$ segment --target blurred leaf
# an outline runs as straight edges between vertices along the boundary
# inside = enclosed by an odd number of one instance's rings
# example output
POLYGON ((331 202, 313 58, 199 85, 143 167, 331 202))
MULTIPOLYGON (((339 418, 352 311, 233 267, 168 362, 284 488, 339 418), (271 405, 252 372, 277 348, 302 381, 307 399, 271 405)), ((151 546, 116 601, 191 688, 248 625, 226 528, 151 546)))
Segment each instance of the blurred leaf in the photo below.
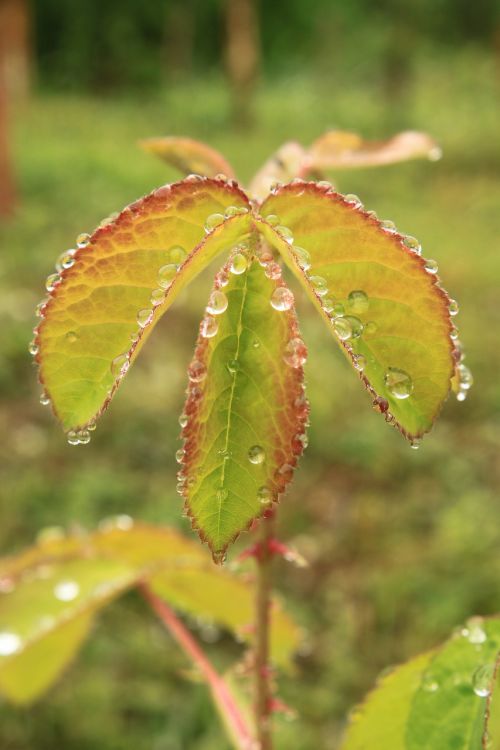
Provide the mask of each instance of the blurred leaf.
POLYGON ((311 168, 322 169, 346 169, 363 167, 378 166, 420 158, 439 159, 441 155, 441 150, 435 141, 425 133, 414 131, 408 131, 402 132, 384 141, 367 141, 357 134, 346 131, 333 130, 326 133, 316 140, 311 146, 308 152, 311 168))
POLYGON ((252 179, 249 188, 249 194, 259 200, 264 200, 267 196, 273 184, 279 182, 289 182, 292 178, 305 176, 309 173, 308 164, 308 158, 306 150, 298 143, 293 140, 282 145, 265 163, 252 179))
MULTIPOLYGON (((242 640, 251 641, 253 586, 247 579, 207 562, 206 552, 195 541, 186 539, 175 530, 140 524, 131 525, 131 519, 123 516, 103 523, 101 530, 88 535, 60 536, 45 532, 38 544, 17 556, 0 560, 0 692, 16 703, 27 703, 37 698, 51 685, 71 659, 88 633, 93 617, 98 610, 127 589, 149 579, 155 592, 180 610, 230 630, 242 640)), ((272 628, 273 660, 284 665, 300 642, 300 630, 275 602, 272 628)))
POLYGON ((192 139, 179 137, 160 137, 141 140, 139 144, 144 150, 159 157, 184 174, 193 173, 209 177, 214 177, 218 174, 222 174, 229 178, 235 177, 234 172, 231 166, 219 152, 203 143, 192 139))
MULTIPOLYGON (((158 320, 182 290, 218 253, 233 246, 246 232, 249 224, 248 200, 238 188, 223 181, 198 178, 161 188, 123 210, 119 216, 99 228, 90 236, 81 237, 78 249, 59 259, 60 276, 49 280, 50 295, 33 344, 40 370, 40 378, 54 411, 66 430, 81 430, 92 424, 107 406, 122 379, 158 320), (215 217, 210 230, 206 235, 205 225, 207 217, 215 217), (223 222, 223 215, 228 208, 231 217, 223 222)), ((88 442, 88 432, 69 435, 73 442, 88 442)))
POLYGON ((220 560, 230 542, 256 518, 262 515, 284 490, 292 476, 294 467, 303 448, 302 436, 308 411, 303 391, 303 364, 306 354, 305 346, 299 337, 292 294, 282 282, 280 268, 274 264, 278 275, 271 278, 272 266, 266 270, 254 259, 237 252, 217 277, 208 310, 218 307, 218 314, 208 315, 203 322, 193 360, 189 368, 190 384, 185 410, 187 422, 182 433, 185 440, 182 475, 186 506, 201 537, 209 544, 215 559, 220 560))
POLYGON ((353 716, 341 750, 456 750, 483 750, 490 745, 486 744, 485 723, 488 711, 487 697, 492 690, 498 690, 494 678, 495 665, 500 648, 500 619, 471 618, 464 629, 455 634, 438 649, 418 657, 395 670, 383 679, 353 716))
POLYGON ((398 234, 392 222, 384 224, 363 210, 356 196, 344 197, 315 183, 298 183, 279 188, 262 204, 262 217, 272 218, 259 224, 265 238, 281 252, 285 261, 298 278, 345 353, 355 366, 363 383, 374 399, 374 406, 408 438, 414 440, 429 430, 448 395, 458 353, 451 337, 453 330, 449 311, 450 299, 438 284, 434 267, 418 255, 419 243, 415 239, 398 234))

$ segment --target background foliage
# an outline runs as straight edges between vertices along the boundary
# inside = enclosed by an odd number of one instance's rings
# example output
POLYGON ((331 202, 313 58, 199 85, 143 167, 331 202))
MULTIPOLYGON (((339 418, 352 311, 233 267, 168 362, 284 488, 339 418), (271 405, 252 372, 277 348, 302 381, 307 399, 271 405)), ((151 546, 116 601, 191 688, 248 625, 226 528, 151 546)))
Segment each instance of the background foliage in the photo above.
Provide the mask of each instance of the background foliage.
MULTIPOLYGON (((198 321, 211 284, 208 274, 177 304, 155 332, 89 446, 72 448, 41 405, 27 347, 34 321, 33 310, 57 255, 106 215, 175 175, 134 146, 137 138, 159 134, 188 134, 223 150, 246 180, 272 149, 291 136, 307 143, 331 125, 382 138, 403 127, 426 129, 443 145, 444 160, 339 174, 337 185, 421 240, 427 256, 438 259, 444 283, 461 304, 458 324, 477 383, 465 405, 449 403, 434 433, 414 452, 370 410, 369 401, 297 288, 304 337, 311 351, 306 372, 312 406, 310 444, 281 512, 280 533, 311 559, 310 569, 296 570, 281 562, 276 576, 293 612, 310 633, 309 646, 297 659, 297 680, 282 680, 282 696, 301 712, 301 730, 283 721, 278 729, 282 744, 302 750, 336 748, 347 710, 367 692, 379 670, 436 644, 469 615, 499 612, 500 535, 499 472, 498 306, 500 166, 498 21, 494 3, 427 3, 393 4, 337 4, 267 3, 261 10, 263 68, 252 129, 245 133, 229 127, 230 97, 222 77, 220 5, 215 2, 182 5, 195 19, 194 41, 180 80, 167 49, 178 4, 135 3, 34 3, 37 91, 15 111, 12 134, 21 204, 15 219, 0 226, 0 317, 1 460, 0 547, 3 555, 29 544, 39 528, 56 524, 91 527, 104 515, 123 513, 188 529, 175 488, 178 421, 198 321)), ((205 688, 181 678, 187 664, 133 593, 103 614, 77 665, 42 703, 25 712, 0 705, 0 746, 13 750, 92 749, 210 750, 222 747, 220 731, 205 688)), ((207 647, 220 667, 237 657, 241 649, 226 634, 210 632, 207 647)))

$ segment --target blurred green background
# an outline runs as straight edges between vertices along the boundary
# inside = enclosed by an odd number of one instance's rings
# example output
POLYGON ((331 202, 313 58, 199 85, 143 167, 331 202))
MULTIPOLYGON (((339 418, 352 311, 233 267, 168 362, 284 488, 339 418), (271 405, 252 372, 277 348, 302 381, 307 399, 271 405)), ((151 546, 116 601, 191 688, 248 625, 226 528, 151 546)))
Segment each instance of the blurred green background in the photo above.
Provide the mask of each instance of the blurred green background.
MULTIPOLYGON (((476 383, 465 404, 450 398, 434 431, 416 453, 370 409, 370 401, 327 332, 297 291, 303 333, 310 350, 307 374, 312 411, 309 447, 280 511, 280 534, 311 560, 308 570, 277 564, 275 584, 308 634, 308 648, 297 657, 295 673, 280 680, 280 695, 300 713, 293 724, 277 719, 279 747, 297 750, 336 749, 348 711, 368 690, 381 670, 437 643, 469 615, 500 612, 499 382, 500 162, 500 10, 496 0, 426 0, 340 3, 296 0, 254 3, 256 72, 241 82, 249 110, 239 113, 238 72, 228 70, 229 1, 38 0, 32 4, 1 0, 23 12, 29 24, 29 84, 20 57, 7 71, 10 121, 9 142, 17 189, 17 206, 13 216, 0 222, 0 458, 1 462, 0 551, 7 555, 30 543, 40 528, 57 524, 92 528, 102 516, 120 513, 189 530, 175 488, 175 458, 187 367, 211 277, 206 274, 161 322, 87 447, 69 447, 58 425, 38 402, 39 389, 27 349, 35 319, 33 311, 56 257, 111 212, 178 175, 135 147, 139 137, 174 134, 203 139, 230 158, 243 182, 282 141, 293 138, 307 144, 329 127, 351 129, 371 138, 386 137, 401 129, 426 129, 442 145, 444 157, 439 163, 421 162, 331 175, 340 191, 357 193, 368 207, 420 239, 426 256, 437 259, 445 287, 460 301, 459 329, 476 383)), ((105 612, 75 665, 39 704, 21 711, 0 703, 0 750, 219 750, 227 747, 204 686, 184 680, 185 660, 133 593, 105 612)), ((224 632, 208 649, 219 666, 239 656, 238 649, 224 632)))

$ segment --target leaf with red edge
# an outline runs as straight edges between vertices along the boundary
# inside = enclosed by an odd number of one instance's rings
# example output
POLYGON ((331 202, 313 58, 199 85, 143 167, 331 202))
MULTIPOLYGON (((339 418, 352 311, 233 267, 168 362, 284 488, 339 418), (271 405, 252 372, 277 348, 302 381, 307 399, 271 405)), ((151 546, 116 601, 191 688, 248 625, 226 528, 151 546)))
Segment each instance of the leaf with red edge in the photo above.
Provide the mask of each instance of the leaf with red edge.
POLYGON ((157 156, 186 175, 192 173, 212 177, 222 174, 228 177, 234 177, 234 170, 224 157, 216 150, 203 143, 189 138, 175 137, 158 137, 141 140, 139 144, 144 150, 157 156))
POLYGON ((363 208, 354 196, 350 201, 321 184, 298 182, 278 189, 262 204, 261 215, 268 218, 258 225, 266 239, 281 252, 286 262, 302 284, 331 331, 359 372, 360 378, 374 399, 374 405, 413 442, 430 429, 448 393, 459 353, 451 337, 456 335, 450 316, 450 299, 438 284, 434 264, 421 258, 418 240, 398 233, 391 222, 380 222, 363 208))
POLYGON ((308 151, 311 168, 322 169, 346 169, 379 166, 420 158, 427 158, 434 161, 440 158, 441 150, 435 141, 428 134, 416 131, 404 131, 386 140, 380 141, 373 141, 365 140, 357 134, 347 131, 333 130, 325 133, 312 144, 308 151))
MULTIPOLYGON (((183 288, 220 252, 229 250, 248 233, 250 223, 248 199, 235 183, 199 177, 185 180, 159 189, 125 208, 118 217, 106 222, 91 235, 81 236, 77 250, 64 254, 59 261, 60 274, 49 278, 50 297, 39 309, 42 317, 32 347, 40 367, 39 376, 45 390, 45 396, 66 430, 79 431, 92 424, 106 407, 127 370, 160 317, 167 310, 183 288), (208 216, 210 232, 205 227, 208 216)), ((69 437, 74 442, 88 439, 85 431, 69 437)))
POLYGON ((221 560, 229 543, 256 518, 262 515, 284 490, 303 447, 302 439, 309 409, 303 391, 303 365, 306 355, 305 347, 299 336, 292 294, 283 283, 279 266, 271 263, 265 270, 256 259, 237 252, 218 276, 208 307, 209 312, 202 323, 193 361, 189 369, 190 382, 185 411, 186 425, 182 433, 185 439, 183 465, 180 477, 187 508, 194 526, 209 545, 216 560, 221 560))

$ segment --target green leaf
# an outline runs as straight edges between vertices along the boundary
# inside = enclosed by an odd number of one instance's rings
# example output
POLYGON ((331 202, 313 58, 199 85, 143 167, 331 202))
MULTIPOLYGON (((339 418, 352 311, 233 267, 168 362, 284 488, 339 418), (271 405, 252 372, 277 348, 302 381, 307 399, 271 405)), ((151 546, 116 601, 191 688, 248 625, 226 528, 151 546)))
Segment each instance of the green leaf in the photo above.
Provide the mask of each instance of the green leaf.
MULTIPOLYGON (((228 629, 240 639, 251 643, 253 635, 249 625, 252 619, 253 585, 244 577, 207 563, 206 554, 196 541, 185 538, 175 530, 134 523, 127 516, 120 516, 102 523, 100 530, 91 534, 65 535, 53 528, 43 532, 37 545, 14 557, 0 560, 0 692, 13 702, 28 703, 40 696, 57 678, 73 657, 89 630, 95 615, 100 609, 129 588, 147 580, 155 591, 180 610, 228 629)), ((272 624, 272 654, 275 662, 285 666, 301 639, 300 630, 275 601, 272 624)))
POLYGON ((305 346, 299 337, 292 294, 283 283, 279 266, 272 264, 265 269, 254 259, 237 252, 218 276, 208 307, 209 312, 202 323, 194 358, 189 369, 190 383, 185 412, 187 423, 183 431, 185 442, 181 480, 187 509, 200 536, 208 543, 216 560, 221 560, 229 543, 256 518, 262 515, 286 488, 303 447, 303 435, 309 409, 303 391, 303 364, 306 354, 305 346))
POLYGON ((301 283, 344 352, 358 370, 360 378, 374 400, 374 406, 406 436, 413 441, 429 430, 448 395, 459 352, 451 337, 456 335, 450 317, 450 299, 438 284, 434 266, 418 255, 419 243, 413 238, 399 234, 391 223, 378 221, 373 215, 364 211, 355 196, 344 197, 320 184, 299 182, 277 189, 261 206, 261 215, 270 220, 260 222, 259 228, 268 242, 277 248, 301 283))
POLYGON ((234 170, 224 157, 216 150, 203 143, 189 138, 175 137, 158 137, 141 140, 139 144, 144 150, 160 158, 186 175, 193 173, 210 177, 215 177, 219 174, 229 177, 234 177, 234 170))
POLYGON ((431 138, 428 134, 416 131, 404 131, 386 140, 380 141, 373 141, 365 140, 357 134, 347 131, 333 130, 325 133, 313 143, 308 151, 308 155, 312 168, 321 169, 346 169, 379 166, 420 158, 427 158, 435 161, 441 157, 441 151, 435 140, 431 138))
POLYGON ((230 249, 249 229, 247 197, 231 182, 194 178, 161 188, 123 210, 117 218, 109 220, 90 236, 80 236, 78 249, 62 255, 58 263, 60 274, 48 279, 49 299, 40 309, 42 317, 32 347, 40 368, 39 376, 45 390, 45 396, 66 430, 72 430, 70 442, 87 442, 89 438, 86 428, 102 413, 156 323, 186 285, 221 251, 230 249), (205 228, 208 216, 210 232, 205 228))
POLYGON ((484 750, 485 724, 488 711, 487 695, 495 689, 494 670, 500 648, 500 619, 471 618, 468 623, 439 648, 421 656, 398 668, 382 680, 363 705, 354 714, 340 750, 447 750, 484 750))

